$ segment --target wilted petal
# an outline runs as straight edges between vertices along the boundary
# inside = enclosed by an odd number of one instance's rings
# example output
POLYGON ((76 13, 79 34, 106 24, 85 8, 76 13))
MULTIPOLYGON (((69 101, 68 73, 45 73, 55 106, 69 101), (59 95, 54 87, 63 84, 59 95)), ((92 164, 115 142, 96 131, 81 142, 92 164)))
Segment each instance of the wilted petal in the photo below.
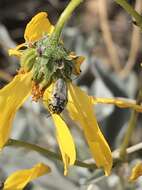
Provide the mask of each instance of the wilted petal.
POLYGON ((30 94, 31 90, 31 81, 32 73, 28 73, 26 74, 20 74, 14 77, 14 79, 7 85, 2 89, 0 91, 0 149, 3 148, 4 144, 6 143, 8 139, 10 134, 11 128, 12 123, 17 110, 18 110, 21 105, 23 104, 30 94))
POLYGON ((49 21, 47 17, 48 16, 46 12, 41 12, 39 13, 33 17, 31 21, 27 24, 24 35, 25 40, 28 42, 33 42, 38 40, 46 33, 51 34, 54 28, 54 27, 49 21))
POLYGON ((103 135, 100 130, 94 113, 93 106, 91 100, 88 95, 79 88, 71 83, 68 83, 69 94, 68 95, 69 99, 68 101, 67 108, 70 114, 72 119, 79 123, 83 129, 84 133, 91 151, 92 155, 94 158, 98 167, 103 167, 106 175, 109 175, 112 167, 112 156, 111 151, 103 135))
POLYGON ((129 180, 133 182, 133 181, 137 180, 138 177, 142 176, 142 163, 140 163, 136 164, 136 165, 132 170, 132 172, 129 178, 129 180))
POLYGON ((97 103, 104 104, 112 104, 117 106, 121 108, 130 108, 136 110, 138 112, 142 112, 142 106, 137 104, 135 100, 133 100, 125 98, 100 98, 92 96, 90 96, 90 98, 92 102, 92 104, 99 104, 97 103))
POLYGON ((85 59, 85 57, 83 56, 78 56, 73 52, 71 52, 69 56, 70 59, 74 61, 75 65, 75 67, 73 69, 73 74, 78 75, 79 75, 81 71, 80 66, 81 68, 81 65, 85 59))
POLYGON ((4 184, 4 190, 21 190, 31 181, 51 171, 49 167, 46 165, 42 163, 40 163, 36 165, 33 167, 34 168, 21 170, 15 172, 9 176, 6 180, 4 184))
POLYGON ((8 50, 9 56, 14 56, 12 55, 19 57, 23 54, 22 53, 20 50, 22 47, 26 47, 26 43, 23 43, 19 45, 14 48, 12 48, 8 50))
POLYGON ((86 58, 82 56, 78 56, 74 61, 75 61, 75 67, 73 71, 73 72, 75 75, 79 75, 81 71, 80 66, 81 68, 81 65, 85 59, 86 58))
POLYGON ((64 175, 67 175, 67 171, 69 166, 74 164, 74 163, 76 159, 76 154, 74 142, 69 130, 66 124, 59 115, 55 114, 52 115, 52 116, 55 123, 56 129, 57 138, 60 149, 62 156, 62 157, 64 164, 64 175))

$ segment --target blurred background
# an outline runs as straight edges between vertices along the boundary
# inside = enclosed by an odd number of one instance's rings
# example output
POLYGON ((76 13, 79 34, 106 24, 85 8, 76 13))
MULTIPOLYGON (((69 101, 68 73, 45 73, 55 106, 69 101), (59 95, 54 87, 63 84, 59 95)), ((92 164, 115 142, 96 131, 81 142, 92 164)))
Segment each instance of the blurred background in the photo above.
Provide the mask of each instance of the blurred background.
MULTIPOLYGON (((141 70, 142 51, 141 32, 137 26, 133 24, 134 20, 119 6, 112 0, 85 0, 76 10, 64 29, 62 37, 66 48, 86 57, 85 62, 81 65, 82 73, 80 77, 74 80, 75 83, 88 92, 88 94, 98 97, 121 97, 131 99, 136 99, 139 88, 141 88, 141 79, 142 75, 141 70)), ((28 151, 21 148, 8 148, 6 147, 0 156, 0 179, 3 180, 12 172, 18 169, 27 168, 41 161, 49 165, 52 169, 52 173, 45 176, 29 184, 25 190, 83 190, 101 190, 105 189, 114 190, 123 190, 135 189, 140 190, 142 187, 142 179, 140 179, 134 184, 127 183, 130 170, 136 161, 141 158, 142 152, 139 152, 131 157, 129 163, 122 164, 121 167, 115 168, 110 177, 104 177, 101 171, 95 170, 90 170, 74 166, 69 171, 68 177, 63 177, 63 165, 58 161, 46 158, 33 151, 28 151)), ((4 87, 12 79, 19 67, 19 60, 15 57, 8 57, 8 49, 14 47, 18 44, 24 42, 23 36, 26 25, 35 14, 41 11, 47 11, 51 22, 54 24, 58 21, 59 16, 69 2, 69 0, 0 0, 0 88, 4 87)), ((33 103, 30 98, 19 111, 16 116, 12 133, 12 138, 23 140, 39 145, 54 151, 59 152, 57 143, 55 137, 55 129, 50 117, 48 117, 47 112, 40 103, 33 103)), ((96 115, 101 128, 112 150, 119 148, 128 125, 130 118, 131 110, 118 108, 112 105, 99 105, 95 106, 96 115)), ((78 159, 83 160, 87 160, 91 158, 90 153, 82 132, 80 128, 73 123, 71 129, 74 138, 76 143, 78 159)), ((131 146, 141 141, 142 137, 142 133, 141 116, 139 115, 135 132, 131 140, 131 146)), ((142 0, 129 0, 129 3, 140 13, 142 13, 142 0)))

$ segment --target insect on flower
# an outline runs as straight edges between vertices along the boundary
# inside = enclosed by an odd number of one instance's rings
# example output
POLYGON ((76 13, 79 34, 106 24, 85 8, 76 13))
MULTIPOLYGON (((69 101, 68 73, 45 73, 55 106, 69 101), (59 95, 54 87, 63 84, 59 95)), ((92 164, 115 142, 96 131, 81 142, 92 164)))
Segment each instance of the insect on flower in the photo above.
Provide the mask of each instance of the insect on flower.
POLYGON ((49 110, 52 114, 57 113, 55 114, 60 114, 64 109, 66 105, 68 100, 67 95, 67 87, 66 82, 62 79, 61 78, 57 80, 54 85, 53 88, 51 97, 48 103, 48 106, 49 110))
MULTIPOLYGON (((54 35, 56 31, 54 26, 50 23, 46 12, 40 12, 32 18, 32 20, 27 24, 24 35, 25 43, 19 45, 15 48, 9 50, 9 55, 15 55, 19 57, 21 61, 21 66, 20 71, 9 84, 0 90, 0 115, 2 116, 0 120, 0 148, 3 148, 9 138, 11 131, 13 121, 16 113, 30 95, 33 95, 33 100, 37 101, 42 98, 44 105, 50 112, 56 127, 56 136, 61 153, 64 166, 64 175, 67 175, 68 167, 75 164, 76 156, 76 151, 74 141, 69 129, 66 123, 60 114, 64 109, 66 107, 70 117, 74 121, 81 127, 83 131, 93 157, 96 161, 96 165, 103 168, 106 175, 109 175, 112 167, 112 156, 111 151, 98 125, 94 111, 94 106, 91 97, 89 96, 77 86, 72 83, 72 76, 80 76, 80 67, 85 58, 81 56, 78 56, 74 53, 69 51, 64 48, 64 44, 57 40, 54 35), (20 49, 23 47, 27 49, 20 49), (46 38, 43 37, 47 34, 46 38)), ((25 177, 21 178, 25 180, 25 177)))

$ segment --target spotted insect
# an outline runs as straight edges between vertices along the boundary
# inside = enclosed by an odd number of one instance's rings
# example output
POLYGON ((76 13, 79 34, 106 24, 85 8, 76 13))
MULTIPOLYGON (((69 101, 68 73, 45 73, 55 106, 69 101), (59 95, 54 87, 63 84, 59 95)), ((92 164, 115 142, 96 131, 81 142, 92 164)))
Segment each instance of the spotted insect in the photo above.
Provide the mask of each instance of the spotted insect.
POLYGON ((48 103, 48 107, 49 111, 53 114, 59 114, 64 110, 66 105, 68 101, 67 92, 67 86, 66 82, 62 79, 61 78, 57 80, 54 85, 53 88, 51 95, 51 97, 48 103))

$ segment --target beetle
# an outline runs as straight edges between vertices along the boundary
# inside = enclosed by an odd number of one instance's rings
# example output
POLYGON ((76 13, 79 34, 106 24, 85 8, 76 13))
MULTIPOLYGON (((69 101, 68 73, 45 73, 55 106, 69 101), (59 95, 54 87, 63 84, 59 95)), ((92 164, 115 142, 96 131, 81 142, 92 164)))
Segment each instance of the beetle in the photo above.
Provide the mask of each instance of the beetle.
POLYGON ((51 93, 51 98, 49 99, 48 106, 49 111, 53 114, 59 114, 64 110, 66 105, 68 101, 67 92, 67 85, 65 81, 61 78, 59 78, 55 83, 53 87, 53 89, 51 93))

